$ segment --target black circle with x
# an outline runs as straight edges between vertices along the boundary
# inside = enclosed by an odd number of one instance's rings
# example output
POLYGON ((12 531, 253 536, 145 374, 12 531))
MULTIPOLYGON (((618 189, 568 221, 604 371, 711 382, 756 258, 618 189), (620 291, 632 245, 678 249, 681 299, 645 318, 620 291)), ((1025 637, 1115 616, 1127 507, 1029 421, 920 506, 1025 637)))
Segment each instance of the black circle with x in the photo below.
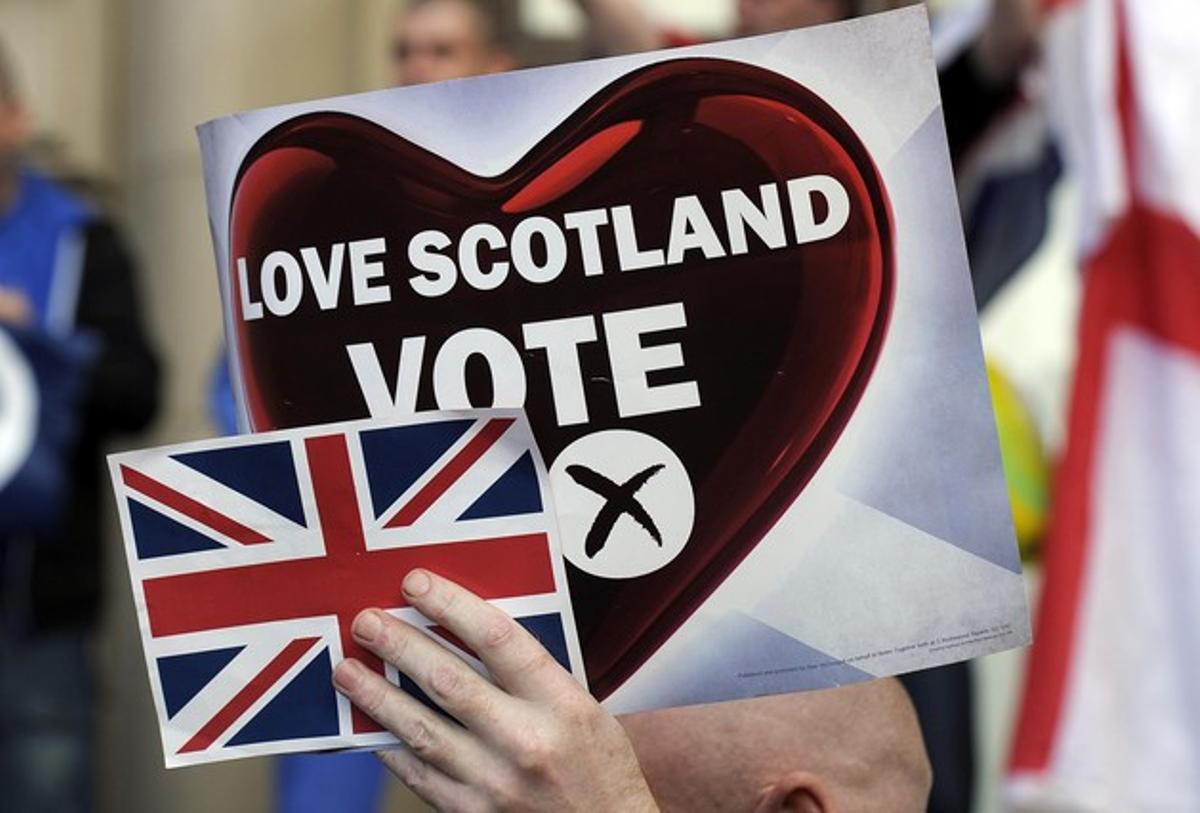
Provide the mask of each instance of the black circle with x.
POLYGON ((619 485, 601 474, 581 465, 575 464, 566 467, 565 471, 577 483, 604 498, 605 503, 597 515, 585 539, 585 553, 588 558, 594 558, 604 547, 615 524, 620 517, 627 514, 646 530, 660 548, 663 544, 661 534, 653 520, 643 506, 636 500, 635 495, 652 477, 666 467, 663 463, 648 467, 619 485))

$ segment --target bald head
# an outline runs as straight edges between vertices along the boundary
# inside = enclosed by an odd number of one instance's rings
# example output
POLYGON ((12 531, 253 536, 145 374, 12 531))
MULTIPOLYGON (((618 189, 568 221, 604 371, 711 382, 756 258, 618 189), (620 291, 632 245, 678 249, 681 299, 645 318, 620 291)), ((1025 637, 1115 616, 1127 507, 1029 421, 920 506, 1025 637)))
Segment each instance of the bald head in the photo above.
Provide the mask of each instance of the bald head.
POLYGON ((887 679, 837 689, 635 714, 622 718, 652 790, 666 811, 746 811, 750 810, 853 811, 924 811, 932 777, 913 707, 897 680, 887 679))

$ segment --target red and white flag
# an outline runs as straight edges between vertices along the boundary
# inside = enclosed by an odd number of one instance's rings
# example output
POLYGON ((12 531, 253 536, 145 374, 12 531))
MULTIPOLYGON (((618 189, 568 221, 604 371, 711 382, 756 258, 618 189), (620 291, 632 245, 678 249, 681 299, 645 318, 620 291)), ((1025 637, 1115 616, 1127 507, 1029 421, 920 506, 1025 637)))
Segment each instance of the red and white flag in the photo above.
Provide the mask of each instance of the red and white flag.
POLYGON ((1043 595, 1012 758, 1012 800, 1023 809, 1145 811, 1200 810, 1200 4, 1193 0, 1067 0, 1051 3, 1047 48, 1055 113, 1069 168, 1081 185, 1085 285, 1067 449, 1058 481, 1055 514, 1046 553, 1043 595))

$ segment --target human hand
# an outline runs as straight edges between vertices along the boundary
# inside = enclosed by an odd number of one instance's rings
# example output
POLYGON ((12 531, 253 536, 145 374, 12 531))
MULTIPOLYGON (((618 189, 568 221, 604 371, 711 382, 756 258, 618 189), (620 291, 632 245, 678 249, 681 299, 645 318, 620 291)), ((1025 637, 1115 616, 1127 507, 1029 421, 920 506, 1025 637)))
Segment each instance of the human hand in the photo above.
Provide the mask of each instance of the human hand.
POLYGON ((28 298, 22 291, 12 288, 0 286, 0 324, 16 327, 26 327, 32 322, 32 307, 28 298))
POLYGON ((417 795, 438 809, 460 811, 552 811, 597 810, 652 811, 657 808, 624 730, 523 627, 461 586, 423 570, 413 570, 403 581, 404 596, 410 605, 463 641, 487 667, 494 685, 418 629, 379 610, 365 610, 356 618, 352 630, 357 641, 414 681, 432 699, 463 725, 456 725, 355 660, 346 659, 333 671, 336 688, 400 739, 406 748, 378 752, 381 760, 417 795))

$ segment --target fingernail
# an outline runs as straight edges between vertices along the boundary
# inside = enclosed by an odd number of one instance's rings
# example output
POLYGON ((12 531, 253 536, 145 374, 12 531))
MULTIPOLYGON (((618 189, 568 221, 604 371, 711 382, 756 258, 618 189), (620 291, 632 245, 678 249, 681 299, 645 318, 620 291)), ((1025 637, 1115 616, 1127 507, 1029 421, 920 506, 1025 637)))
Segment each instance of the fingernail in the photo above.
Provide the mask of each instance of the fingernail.
POLYGON ((338 664, 333 673, 333 682, 337 688, 345 693, 353 693, 357 688, 361 679, 361 665, 353 659, 347 659, 338 664))
POLYGON ((427 593, 431 585, 431 581, 428 574, 422 570, 413 570, 405 578, 403 584, 403 591, 408 595, 414 597, 419 597, 427 593))
POLYGON ((382 622, 377 611, 373 610, 367 610, 360 613, 355 620, 352 629, 354 636, 362 642, 372 642, 379 634, 382 627, 382 622))

